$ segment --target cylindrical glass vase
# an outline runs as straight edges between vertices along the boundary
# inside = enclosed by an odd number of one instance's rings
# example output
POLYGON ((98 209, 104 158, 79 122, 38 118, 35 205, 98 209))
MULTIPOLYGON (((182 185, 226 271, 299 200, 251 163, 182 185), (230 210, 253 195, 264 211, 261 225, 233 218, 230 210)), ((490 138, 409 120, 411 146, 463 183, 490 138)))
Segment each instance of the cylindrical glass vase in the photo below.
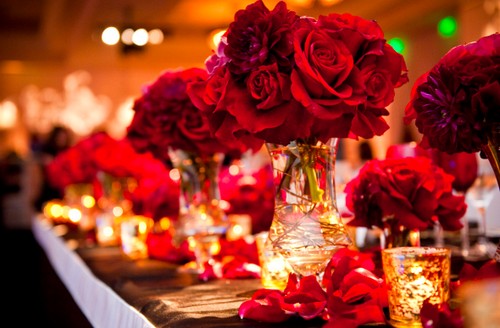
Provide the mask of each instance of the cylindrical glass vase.
POLYGON ((211 261, 213 255, 214 245, 218 243, 219 237, 225 234, 228 227, 228 219, 220 204, 219 173, 225 154, 219 153, 204 156, 178 149, 169 149, 169 155, 175 168, 180 172, 180 200, 179 216, 176 229, 176 238, 187 239, 193 244, 197 265, 196 271, 203 273, 206 263, 211 261))

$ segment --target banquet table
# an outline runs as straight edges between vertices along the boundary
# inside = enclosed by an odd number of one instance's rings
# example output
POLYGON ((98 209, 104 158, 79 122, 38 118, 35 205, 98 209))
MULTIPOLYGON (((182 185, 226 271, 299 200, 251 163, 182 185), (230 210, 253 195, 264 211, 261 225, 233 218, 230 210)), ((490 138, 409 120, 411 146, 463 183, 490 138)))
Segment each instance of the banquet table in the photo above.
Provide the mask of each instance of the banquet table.
MULTIPOLYGON (((240 318, 238 314, 238 308, 243 301, 250 299, 256 290, 263 287, 259 279, 218 279, 207 281, 201 281, 196 274, 180 270, 180 265, 150 258, 137 260, 126 258, 118 246, 102 246, 82 244, 74 238, 79 234, 70 234, 65 226, 54 225, 42 215, 34 217, 32 227, 33 235, 45 254, 50 266, 62 282, 81 312, 93 327, 198 327, 202 328, 237 327, 277 327, 299 327, 306 328, 321 327, 326 323, 320 319, 306 320, 296 316, 283 323, 266 323, 240 318)), ((452 279, 457 276, 464 262, 461 258, 452 257, 452 279)), ((481 293, 485 295, 484 291, 491 290, 491 286, 486 286, 481 293)), ((493 290, 500 290, 499 281, 493 290)), ((476 269, 482 263, 477 262, 476 269)), ((489 304, 484 302, 479 305, 489 304)))
POLYGON ((53 225, 42 217, 38 216, 34 219, 32 227, 34 236, 44 251, 52 267, 92 326, 97 327, 199 327, 203 328, 220 327, 321 327, 325 322, 318 319, 308 321, 298 318, 279 324, 262 323, 239 318, 238 307, 243 301, 248 300, 257 289, 262 287, 259 279, 218 279, 205 282, 199 280, 197 275, 180 271, 178 265, 152 259, 131 260, 124 257, 119 247, 101 247, 97 246, 77 247, 75 241, 64 234, 64 230, 53 225))

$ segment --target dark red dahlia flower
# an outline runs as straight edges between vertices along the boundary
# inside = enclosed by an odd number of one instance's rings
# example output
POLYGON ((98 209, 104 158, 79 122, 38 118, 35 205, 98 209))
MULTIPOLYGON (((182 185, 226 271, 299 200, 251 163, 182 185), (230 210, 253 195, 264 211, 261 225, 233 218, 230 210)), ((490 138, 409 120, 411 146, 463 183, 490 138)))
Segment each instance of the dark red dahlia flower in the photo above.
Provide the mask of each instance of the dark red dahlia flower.
POLYGON ((498 111, 500 104, 500 50, 500 35, 496 33, 467 44, 456 46, 443 56, 437 64, 428 72, 418 79, 413 88, 411 99, 406 108, 404 121, 407 125, 414 120, 419 132, 423 134, 422 143, 424 147, 436 148, 447 153, 466 152, 472 153, 479 151, 486 145, 491 124, 500 122, 498 111))
POLYGON ((288 10, 285 2, 280 1, 272 11, 267 8, 261 0, 259 0, 236 13, 234 21, 231 23, 227 32, 227 45, 224 50, 225 54, 229 60, 229 68, 232 73, 238 75, 245 75, 262 65, 272 64, 276 63, 281 71, 289 72, 291 68, 293 27, 299 17, 294 12, 288 10))

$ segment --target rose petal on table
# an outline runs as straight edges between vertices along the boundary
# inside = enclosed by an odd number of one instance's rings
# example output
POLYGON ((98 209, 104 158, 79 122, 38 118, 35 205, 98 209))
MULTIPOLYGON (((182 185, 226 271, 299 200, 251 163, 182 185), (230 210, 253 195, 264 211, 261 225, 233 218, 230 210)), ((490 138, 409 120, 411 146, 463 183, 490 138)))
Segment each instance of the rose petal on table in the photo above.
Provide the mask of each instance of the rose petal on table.
POLYGON ((292 316, 280 307, 283 300, 283 296, 282 292, 278 290, 260 289, 254 293, 251 300, 246 301, 241 304, 239 308, 238 313, 241 319, 250 319, 258 321, 274 323, 286 321, 292 316))

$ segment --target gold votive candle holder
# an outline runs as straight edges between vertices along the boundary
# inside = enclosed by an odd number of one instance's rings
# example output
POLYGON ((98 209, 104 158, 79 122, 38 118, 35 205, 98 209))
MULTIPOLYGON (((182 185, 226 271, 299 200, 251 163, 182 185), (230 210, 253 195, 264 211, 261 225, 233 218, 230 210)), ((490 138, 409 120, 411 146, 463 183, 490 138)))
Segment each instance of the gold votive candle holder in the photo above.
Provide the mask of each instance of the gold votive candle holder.
POLYGON ((134 259, 142 259, 148 257, 148 251, 146 241, 147 235, 153 224, 153 219, 139 215, 133 215, 135 216, 122 217, 120 228, 120 235, 122 252, 127 258, 134 259))
POLYGON ((267 242, 268 240, 268 232, 264 231, 255 235, 255 238, 261 270, 261 282, 264 288, 284 290, 288 281, 289 274, 293 271, 285 258, 278 252, 274 251, 271 244, 267 242))
POLYGON ((448 301, 450 292, 450 281, 451 253, 450 249, 442 247, 396 247, 382 250, 382 262, 387 285, 389 306, 390 324, 396 327, 421 327, 420 312, 424 301, 428 299, 431 304, 439 305, 448 301))

